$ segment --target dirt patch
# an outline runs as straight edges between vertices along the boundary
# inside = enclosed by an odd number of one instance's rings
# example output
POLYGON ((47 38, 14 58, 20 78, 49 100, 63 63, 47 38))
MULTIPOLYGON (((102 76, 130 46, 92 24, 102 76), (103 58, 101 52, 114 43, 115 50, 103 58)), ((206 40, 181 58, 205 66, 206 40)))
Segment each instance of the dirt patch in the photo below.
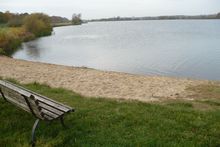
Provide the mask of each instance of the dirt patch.
POLYGON ((203 84, 195 86, 191 86, 187 88, 187 91, 192 92, 194 93, 189 97, 200 99, 216 99, 220 100, 220 83, 218 82, 210 82, 207 84, 203 84))

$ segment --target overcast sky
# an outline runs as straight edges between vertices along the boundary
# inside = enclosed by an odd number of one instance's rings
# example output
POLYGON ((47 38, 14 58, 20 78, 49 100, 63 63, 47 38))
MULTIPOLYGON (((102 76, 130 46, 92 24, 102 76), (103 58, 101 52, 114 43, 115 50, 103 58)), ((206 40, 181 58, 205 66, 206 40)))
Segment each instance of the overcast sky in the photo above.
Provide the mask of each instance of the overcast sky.
POLYGON ((220 0, 0 0, 0 11, 4 11, 8 10, 12 12, 29 12, 27 13, 36 12, 42 12, 46 13, 50 15, 55 15, 62 16, 70 18, 73 13, 82 13, 83 19, 104 18, 108 17, 121 16, 147 16, 170 15, 178 15, 182 14, 186 15, 209 14, 220 12, 220 0))

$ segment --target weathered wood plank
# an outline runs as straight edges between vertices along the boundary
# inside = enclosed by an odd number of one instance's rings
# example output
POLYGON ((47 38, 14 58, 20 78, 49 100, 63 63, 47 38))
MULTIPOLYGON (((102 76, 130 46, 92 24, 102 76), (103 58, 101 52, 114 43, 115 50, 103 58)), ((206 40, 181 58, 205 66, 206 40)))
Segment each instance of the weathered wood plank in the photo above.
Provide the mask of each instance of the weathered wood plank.
POLYGON ((42 114, 44 118, 44 120, 48 120, 49 121, 53 120, 53 118, 43 113, 42 114))
POLYGON ((14 99, 20 103, 26 103, 23 97, 17 92, 10 89, 6 87, 0 86, 3 93, 4 93, 5 97, 9 97, 13 99, 14 99))
POLYGON ((37 98, 39 102, 49 106, 53 108, 59 110, 57 111, 67 112, 65 113, 72 111, 71 109, 66 109, 68 108, 63 107, 60 105, 55 104, 51 104, 51 101, 49 104, 48 102, 43 100, 42 98, 38 98, 37 96, 37 98))
POLYGON ((15 100, 10 98, 11 97, 7 97, 7 101, 11 102, 12 103, 18 107, 30 113, 30 110, 27 105, 20 103, 19 102, 15 100))
POLYGON ((59 115, 63 115, 65 113, 62 111, 57 110, 59 109, 54 109, 54 108, 47 105, 43 103, 38 102, 40 103, 37 105, 41 108, 45 109, 59 115))
POLYGON ((42 109, 41 113, 46 114, 48 116, 49 116, 54 119, 58 118, 60 115, 57 115, 48 111, 44 109, 42 109))

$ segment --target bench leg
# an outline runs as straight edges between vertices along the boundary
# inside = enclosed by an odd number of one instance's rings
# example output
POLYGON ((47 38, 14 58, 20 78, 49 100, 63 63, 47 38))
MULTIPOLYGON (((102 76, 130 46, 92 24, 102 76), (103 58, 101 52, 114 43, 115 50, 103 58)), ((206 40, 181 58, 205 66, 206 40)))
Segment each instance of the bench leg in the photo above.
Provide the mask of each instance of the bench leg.
POLYGON ((32 130, 31 141, 32 147, 36 146, 35 145, 36 140, 35 137, 35 131, 38 126, 40 120, 38 119, 37 119, 34 124, 32 130))
POLYGON ((0 92, 4 100, 7 101, 4 95, 4 93, 3 93, 1 88, 0 87, 0 92))
POLYGON ((64 123, 64 117, 62 117, 64 116, 60 117, 60 120, 63 127, 66 128, 65 124, 64 123))

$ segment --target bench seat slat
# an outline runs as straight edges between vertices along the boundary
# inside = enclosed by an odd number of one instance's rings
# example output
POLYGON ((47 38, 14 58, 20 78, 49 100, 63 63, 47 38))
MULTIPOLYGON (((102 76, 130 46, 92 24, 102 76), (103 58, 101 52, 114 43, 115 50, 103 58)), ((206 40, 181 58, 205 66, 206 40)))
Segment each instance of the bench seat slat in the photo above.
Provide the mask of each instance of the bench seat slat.
POLYGON ((33 92, 32 92, 36 97, 38 99, 42 101, 44 101, 49 104, 50 103, 54 104, 55 106, 59 106, 61 109, 61 106, 64 110, 68 111, 66 110, 72 110, 72 108, 58 102, 52 101, 54 100, 48 100, 50 99, 46 97, 33 92))
POLYGON ((30 110, 26 104, 20 103, 17 101, 13 99, 6 96, 7 101, 11 102, 12 103, 20 108, 22 108, 24 110, 28 112, 30 112, 30 110))
POLYGON ((49 116, 54 119, 56 119, 61 115, 55 115, 57 114, 51 113, 51 112, 44 109, 43 110, 42 108, 41 113, 48 115, 46 116, 49 116))
POLYGON ((54 119, 46 114, 43 114, 42 112, 44 119, 45 120, 47 120, 50 121, 54 119))
POLYGON ((58 111, 65 112, 66 113, 70 111, 72 111, 72 110, 64 108, 60 105, 51 105, 49 102, 49 104, 45 101, 41 100, 43 99, 38 99, 38 102, 44 104, 44 105, 48 105, 48 106, 53 108, 57 110, 58 111))
POLYGON ((45 109, 49 111, 51 111, 58 115, 63 115, 64 113, 64 112, 53 108, 53 107, 47 105, 43 103, 39 102, 38 106, 43 109, 45 109))
POLYGON ((20 103, 25 103, 26 104, 25 100, 22 96, 22 95, 15 91, 7 88, 8 87, 2 86, 1 87, 1 91, 3 92, 6 97, 11 97, 9 98, 15 99, 20 103))

